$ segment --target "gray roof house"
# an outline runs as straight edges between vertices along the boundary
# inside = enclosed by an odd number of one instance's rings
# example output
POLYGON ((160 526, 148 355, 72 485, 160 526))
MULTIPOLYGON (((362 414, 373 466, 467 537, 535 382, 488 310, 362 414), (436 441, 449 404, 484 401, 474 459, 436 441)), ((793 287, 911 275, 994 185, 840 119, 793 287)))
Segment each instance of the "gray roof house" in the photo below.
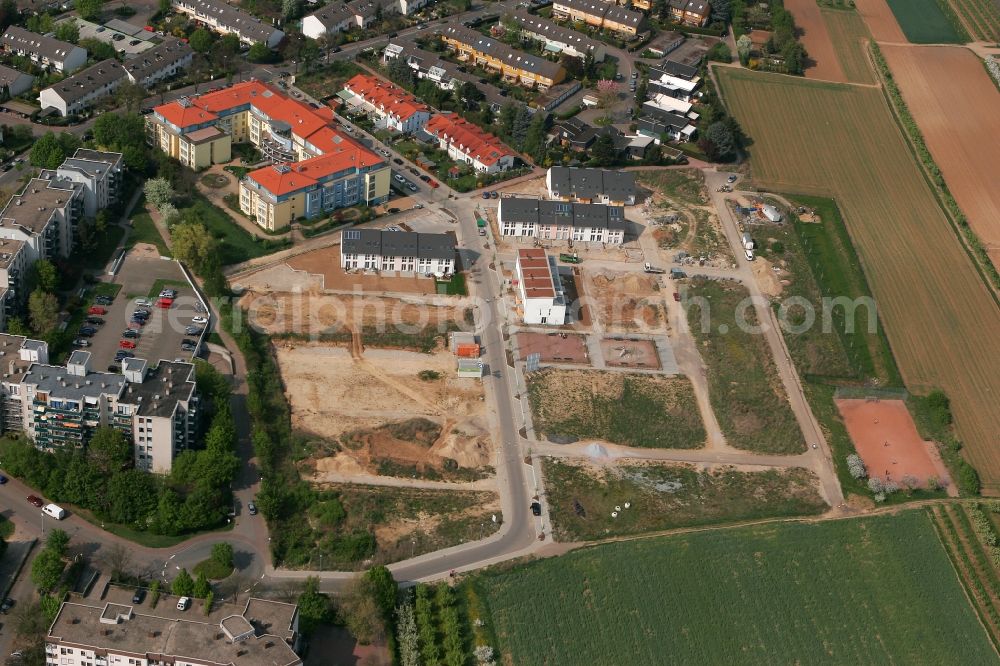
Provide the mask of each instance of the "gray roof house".
POLYGON ((56 108, 62 116, 78 113, 89 108, 101 99, 114 92, 121 83, 127 79, 126 70, 116 60, 108 59, 75 74, 41 91, 39 101, 42 108, 56 108))
POLYGON ((15 69, 0 65, 0 88, 6 88, 10 97, 16 97, 31 89, 35 77, 15 69))
POLYGON ((87 51, 80 47, 46 36, 29 31, 19 26, 10 26, 0 38, 0 42, 5 51, 29 58, 34 62, 43 67, 50 67, 59 72, 70 73, 84 66, 87 60, 87 51))
POLYGON ((627 225, 622 206, 554 201, 523 198, 506 197, 499 200, 497 219, 502 236, 527 236, 545 240, 561 240, 620 244, 624 242, 624 235, 627 225))
POLYGON ((439 234, 381 230, 375 229, 348 229, 343 232, 341 250, 341 267, 348 270, 354 269, 387 271, 454 274, 456 251, 456 240, 454 235, 449 233, 439 234))
POLYGON ((131 82, 142 86, 149 87, 160 81, 173 76, 180 70, 189 66, 193 57, 193 51, 189 45, 175 38, 170 37, 160 44, 137 55, 133 58, 126 60, 123 66, 131 82))
POLYGON ((618 205, 631 205, 635 204, 636 190, 635 177, 633 173, 589 168, 552 167, 547 171, 546 180, 548 196, 552 199, 585 203, 600 203, 618 205))

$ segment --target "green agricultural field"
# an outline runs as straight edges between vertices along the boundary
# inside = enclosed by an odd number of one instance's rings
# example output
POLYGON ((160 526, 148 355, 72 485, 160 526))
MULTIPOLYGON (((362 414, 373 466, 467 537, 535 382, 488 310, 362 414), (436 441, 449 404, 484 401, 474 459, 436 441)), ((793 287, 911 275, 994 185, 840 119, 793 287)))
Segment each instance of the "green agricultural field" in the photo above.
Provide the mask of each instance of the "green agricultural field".
POLYGON ((698 448, 704 445, 706 436, 690 381, 682 376, 630 375, 618 372, 556 370, 550 368, 532 375, 527 386, 535 430, 549 437, 567 439, 597 439, 628 446, 648 448, 698 448))
POLYGON ((529 666, 712 664, 893 664, 996 663, 997 657, 925 512, 912 511, 890 516, 811 523, 770 524, 608 544, 481 575, 474 583, 491 616, 488 624, 503 654, 498 662, 529 666))
POLYGON ((582 541, 712 523, 729 522, 770 517, 815 514, 828 508, 818 493, 816 477, 806 469, 772 470, 745 472, 730 468, 706 472, 684 464, 637 463, 600 467, 546 457, 544 464, 548 503, 555 538, 560 541, 582 541), (629 501, 631 507, 610 515, 629 501))
POLYGON ((963 43, 970 40, 945 0, 886 0, 907 38, 911 43, 920 44, 945 43, 963 43))
POLYGON ((894 120, 880 89, 826 83, 720 67, 716 71, 726 103, 752 139, 751 160, 755 183, 776 191, 835 197, 878 305, 878 312, 907 388, 918 393, 941 387, 951 398, 958 433, 965 445, 963 452, 982 475, 986 489, 1000 490, 1000 447, 996 447, 996 398, 1000 391, 1000 309, 948 221, 894 120))
POLYGON ((765 337, 743 329, 758 325, 755 308, 749 305, 749 294, 743 286, 736 283, 694 278, 685 289, 689 325, 707 370, 711 403, 728 444, 735 447, 764 453, 783 454, 803 452, 805 447, 800 429, 792 411, 765 337))

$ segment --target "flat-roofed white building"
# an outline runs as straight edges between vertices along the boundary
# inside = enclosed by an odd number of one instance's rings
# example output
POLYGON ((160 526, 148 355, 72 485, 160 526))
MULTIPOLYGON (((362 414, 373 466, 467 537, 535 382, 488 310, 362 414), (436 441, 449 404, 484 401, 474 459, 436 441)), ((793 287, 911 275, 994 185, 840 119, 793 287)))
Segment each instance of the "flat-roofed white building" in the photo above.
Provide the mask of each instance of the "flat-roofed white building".
POLYGON ((518 249, 516 261, 516 270, 517 288, 523 311, 522 319, 525 324, 564 325, 566 317, 566 299, 554 259, 550 257, 540 248, 518 249))

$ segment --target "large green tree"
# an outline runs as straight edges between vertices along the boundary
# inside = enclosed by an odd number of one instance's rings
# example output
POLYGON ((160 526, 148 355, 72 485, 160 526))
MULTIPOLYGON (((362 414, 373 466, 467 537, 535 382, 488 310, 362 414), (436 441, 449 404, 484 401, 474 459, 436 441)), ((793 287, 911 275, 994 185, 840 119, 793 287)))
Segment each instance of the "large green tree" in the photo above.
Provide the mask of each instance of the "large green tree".
POLYGON ((333 610, 328 596, 319 591, 319 579, 315 577, 308 577, 303 591, 299 596, 297 601, 299 612, 299 629, 306 636, 311 635, 320 624, 329 623, 333 621, 333 610))
POLYGON ((174 595, 181 596, 193 596, 194 582, 191 577, 186 568, 182 568, 171 584, 171 590, 174 595))
POLYGON ((30 294, 28 303, 29 317, 33 331, 40 336, 46 336, 55 329, 59 320, 59 304, 54 294, 37 289, 30 294))
POLYGON ((193 32, 189 38, 189 44, 192 49, 199 53, 207 53, 211 50, 214 39, 213 34, 205 28, 198 28, 193 32))
POLYGON ((133 461, 133 449, 132 445, 119 430, 109 427, 101 427, 96 430, 88 444, 87 455, 89 463, 101 474, 108 477, 115 472, 121 470, 133 461))
POLYGON ((202 274, 217 261, 218 243, 204 225, 196 222, 185 222, 174 226, 171 232, 173 250, 176 258, 192 267, 197 273, 202 274))
POLYGON ((65 132, 58 134, 48 132, 36 141, 30 152, 30 161, 33 166, 46 169, 57 169, 67 157, 74 153, 81 144, 80 139, 73 135, 65 132))

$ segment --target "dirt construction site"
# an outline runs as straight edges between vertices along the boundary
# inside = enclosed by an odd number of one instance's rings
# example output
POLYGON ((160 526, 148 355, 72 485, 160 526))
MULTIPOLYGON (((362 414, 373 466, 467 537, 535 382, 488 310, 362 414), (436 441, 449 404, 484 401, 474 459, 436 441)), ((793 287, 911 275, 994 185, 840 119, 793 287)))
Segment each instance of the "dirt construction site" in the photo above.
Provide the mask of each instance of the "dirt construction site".
MULTIPOLYGON (((358 349, 325 345, 284 342, 276 344, 276 354, 291 408, 293 430, 315 440, 312 458, 306 462, 313 468, 312 482, 335 482, 349 476, 384 473, 450 480, 449 473, 483 469, 493 463, 493 449, 480 381, 456 378, 453 355, 445 349, 430 354, 386 349, 358 349)), ((461 480, 470 480, 467 473, 461 480)))
POLYGON ((579 281, 584 287, 583 292, 584 303, 589 304, 603 327, 613 329, 662 331, 667 324, 664 310, 656 279, 648 275, 601 270, 596 272, 584 271, 585 279, 579 281))

